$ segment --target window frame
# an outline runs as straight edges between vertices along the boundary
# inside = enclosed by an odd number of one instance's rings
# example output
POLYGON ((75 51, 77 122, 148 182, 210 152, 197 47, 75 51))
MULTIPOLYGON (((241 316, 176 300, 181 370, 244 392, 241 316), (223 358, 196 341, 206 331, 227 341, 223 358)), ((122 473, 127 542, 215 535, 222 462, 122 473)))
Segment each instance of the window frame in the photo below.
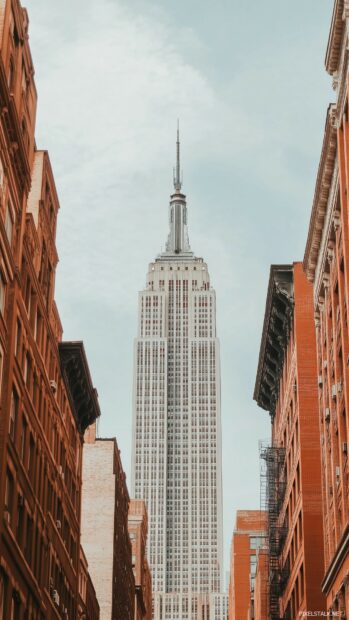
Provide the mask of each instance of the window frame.
POLYGON ((8 198, 7 201, 4 224, 5 228, 6 236, 8 240, 10 246, 12 249, 13 240, 14 236, 15 220, 15 212, 10 198, 8 198), (11 228, 9 232, 8 225, 8 221, 12 222, 11 223, 11 228))
POLYGON ((7 281, 5 277, 4 272, 0 264, 0 315, 4 317, 6 302, 6 297, 7 281))

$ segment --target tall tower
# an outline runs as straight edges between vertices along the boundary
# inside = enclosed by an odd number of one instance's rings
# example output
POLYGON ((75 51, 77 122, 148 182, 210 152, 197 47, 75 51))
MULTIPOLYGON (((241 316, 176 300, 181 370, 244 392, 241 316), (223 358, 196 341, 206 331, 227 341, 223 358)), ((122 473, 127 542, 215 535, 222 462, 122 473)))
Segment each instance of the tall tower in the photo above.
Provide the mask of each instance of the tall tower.
POLYGON ((221 620, 224 616, 214 612, 221 589, 222 567, 222 498, 221 465, 220 376, 219 342, 216 333, 216 302, 206 264, 191 251, 188 235, 186 198, 182 191, 179 132, 177 130, 177 159, 174 174, 174 188, 169 207, 169 234, 165 250, 149 266, 146 288, 139 293, 138 334, 135 342, 132 483, 134 497, 146 500, 149 517, 149 533, 148 554, 152 572, 154 620, 212 620, 221 620))

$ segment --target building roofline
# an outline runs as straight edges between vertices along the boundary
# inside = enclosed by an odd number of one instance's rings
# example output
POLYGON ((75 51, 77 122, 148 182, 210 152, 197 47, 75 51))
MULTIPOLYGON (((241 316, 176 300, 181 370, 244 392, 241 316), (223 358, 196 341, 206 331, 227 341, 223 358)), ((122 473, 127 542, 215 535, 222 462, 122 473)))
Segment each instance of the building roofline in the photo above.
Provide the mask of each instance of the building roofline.
POLYGON ((60 342, 58 346, 62 373, 71 403, 73 412, 79 432, 83 433, 101 414, 99 406, 97 390, 93 386, 84 346, 82 341, 68 341, 64 342, 60 342))
POLYGON ((278 394, 279 380, 283 367, 285 350, 288 342, 293 316, 293 265, 288 264, 284 265, 271 265, 263 326, 255 386, 253 397, 259 406, 268 411, 272 416, 274 413, 278 394))
POLYGON ((334 5, 331 22, 330 30, 325 57, 325 64, 326 70, 331 76, 337 71, 339 64, 342 46, 342 42, 345 29, 345 22, 343 19, 344 6, 345 0, 336 0, 334 5))
POLYGON ((337 148, 337 137, 335 124, 334 120, 336 108, 334 104, 330 104, 327 111, 324 136, 317 176, 308 234, 303 262, 304 269, 309 280, 313 282, 315 278, 315 271, 319 253, 324 222, 326 214, 328 201, 333 173, 337 148))

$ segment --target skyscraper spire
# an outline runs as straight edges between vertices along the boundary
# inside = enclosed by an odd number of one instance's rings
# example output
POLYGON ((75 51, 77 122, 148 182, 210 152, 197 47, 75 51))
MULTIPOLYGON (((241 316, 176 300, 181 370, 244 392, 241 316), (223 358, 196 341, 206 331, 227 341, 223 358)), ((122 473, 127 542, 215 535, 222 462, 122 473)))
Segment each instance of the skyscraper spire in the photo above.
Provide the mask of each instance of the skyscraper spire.
POLYGON ((176 153, 176 167, 174 173, 174 188, 176 193, 180 193, 181 191, 182 184, 181 180, 180 163, 180 150, 179 129, 179 120, 177 120, 177 132, 176 153))
POLYGON ((149 540, 148 551, 152 574, 153 598, 153 620, 193 620, 204 619, 226 620, 226 596, 221 591, 223 562, 222 555, 222 512, 219 342, 216 333, 216 316, 215 293, 211 288, 206 264, 190 250, 188 235, 186 196, 182 192, 179 129, 177 129, 176 165, 173 176, 174 187, 169 206, 169 233, 166 249, 149 266, 146 288, 139 295, 138 334, 135 347, 133 417, 133 496, 146 500, 149 517, 149 540))
POLYGON ((190 247, 189 242, 187 224, 187 214, 186 197, 182 192, 182 185, 180 161, 180 149, 179 126, 179 121, 177 121, 176 161, 176 165, 173 171, 173 176, 174 192, 171 196, 169 210, 169 222, 170 228, 165 255, 180 255, 186 258, 193 257, 190 247))

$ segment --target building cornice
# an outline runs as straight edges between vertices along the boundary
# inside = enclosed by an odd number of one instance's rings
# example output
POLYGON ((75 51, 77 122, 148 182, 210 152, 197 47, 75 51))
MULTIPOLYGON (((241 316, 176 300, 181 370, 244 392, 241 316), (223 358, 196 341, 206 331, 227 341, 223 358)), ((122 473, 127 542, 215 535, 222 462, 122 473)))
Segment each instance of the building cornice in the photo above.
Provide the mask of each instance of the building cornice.
POLYGON ((314 283, 316 266, 318 261, 319 253, 323 231, 323 227, 325 219, 333 174, 334 170, 337 148, 336 121, 336 106, 332 103, 328 108, 325 127, 325 131, 320 160, 317 177, 306 246, 303 263, 304 269, 309 280, 314 283))
POLYGON ((79 432, 83 434, 86 429, 100 416, 100 411, 97 392, 93 386, 86 356, 83 343, 81 341, 62 342, 58 345, 62 372, 68 393, 71 401, 73 412, 79 432))
POLYGON ((285 355, 293 320, 293 265, 272 265, 271 267, 260 350, 256 381, 254 393, 254 399, 260 407, 268 411, 273 416, 275 412, 279 391, 280 378, 282 373, 285 355))
POLYGON ((333 11, 329 37, 327 47, 325 59, 325 66, 328 73, 332 76, 338 69, 341 53, 342 45, 345 28, 345 20, 349 15, 349 4, 348 0, 336 0, 333 11))

